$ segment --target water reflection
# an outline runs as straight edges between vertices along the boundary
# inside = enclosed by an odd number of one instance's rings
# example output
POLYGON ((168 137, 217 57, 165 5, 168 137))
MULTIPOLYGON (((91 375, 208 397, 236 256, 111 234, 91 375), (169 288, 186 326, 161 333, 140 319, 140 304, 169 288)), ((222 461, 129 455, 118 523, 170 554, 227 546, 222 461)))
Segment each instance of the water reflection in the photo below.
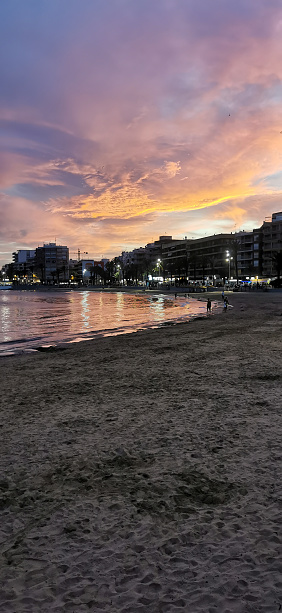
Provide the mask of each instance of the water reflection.
POLYGON ((122 319, 122 316, 124 304, 124 298, 123 300, 124 294, 120 293, 119 293, 117 294, 116 295, 116 304, 117 320, 119 323, 122 319))
POLYGON ((99 334, 105 335, 136 331, 136 330, 163 324, 168 321, 185 321, 198 314, 206 314, 206 304, 198 300, 164 295, 157 295, 145 293, 139 294, 101 291, 97 292, 86 291, 72 292, 47 292, 10 291, 8 296, 0 291, 0 312, 1 316, 0 333, 0 352, 7 348, 7 344, 29 348, 46 343, 70 342, 89 338, 99 334))
POLYGON ((84 325, 85 328, 89 327, 89 311, 88 298, 89 294, 88 292, 84 292, 81 294, 82 298, 81 303, 82 311, 81 309, 82 318, 84 325))
POLYGON ((10 311, 9 306, 6 306, 4 304, 0 310, 1 323, 3 331, 5 341, 9 340, 9 334, 7 334, 9 323, 10 315, 10 311))
POLYGON ((164 300, 161 296, 159 297, 153 297, 150 301, 150 307, 152 315, 154 321, 161 321, 165 318, 164 305, 164 300))

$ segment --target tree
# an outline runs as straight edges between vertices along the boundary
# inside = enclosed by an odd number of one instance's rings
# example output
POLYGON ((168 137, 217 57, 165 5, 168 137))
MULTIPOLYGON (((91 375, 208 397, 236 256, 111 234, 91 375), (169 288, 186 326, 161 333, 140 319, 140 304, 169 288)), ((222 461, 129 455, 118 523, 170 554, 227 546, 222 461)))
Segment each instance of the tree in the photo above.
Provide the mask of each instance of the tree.
POLYGON ((98 281, 98 277, 102 278, 100 279, 105 279, 105 275, 104 271, 102 267, 98 265, 93 265, 95 266, 91 266, 90 271, 90 275, 91 283, 95 285, 98 281))
POLYGON ((114 271, 115 265, 114 260, 111 260, 107 262, 105 267, 106 269, 106 278, 110 281, 108 282, 112 283, 114 275, 114 271))
POLYGON ((231 241, 230 240, 230 245, 228 249, 230 252, 230 256, 234 257, 233 258, 233 263, 235 267, 235 274, 237 285, 239 284, 238 264, 238 253, 240 244, 239 240, 235 239, 231 241))
POLYGON ((124 264, 123 259, 122 257, 117 257, 119 258, 115 258, 116 262, 116 265, 119 270, 119 281, 120 279, 120 273, 122 277, 122 283, 124 286, 125 272, 125 268, 124 264))
POLYGON ((45 268, 43 263, 41 262, 39 266, 40 272, 40 280, 43 285, 44 282, 45 272, 45 268))
POLYGON ((56 270, 57 280, 59 286, 60 280, 60 275, 62 271, 62 268, 57 267, 56 270))
POLYGON ((34 266, 33 264, 29 264, 28 269, 28 276, 32 277, 31 278, 31 282, 33 282, 34 266))
POLYGON ((170 277, 171 282, 173 278, 173 273, 174 275, 176 271, 176 267, 175 258, 171 258, 167 261, 166 266, 168 273, 169 271, 170 277))
POLYGON ((276 251, 272 253, 271 259, 273 263, 277 274, 277 279, 279 284, 282 268, 282 251, 280 250, 281 251, 276 251))
POLYGON ((188 277, 188 265, 187 258, 184 256, 180 258, 177 258, 176 263, 176 269, 178 274, 179 280, 180 283, 180 278, 184 276, 188 277))
POLYGON ((14 273, 14 265, 15 264, 11 263, 9 265, 8 263, 7 270, 7 274, 9 281, 13 281, 14 273))
POLYGON ((192 269, 193 273, 194 282, 196 282, 196 272, 198 260, 198 258, 196 254, 192 254, 190 257, 189 263, 192 269))
POLYGON ((205 277, 207 265, 208 261, 206 256, 204 255, 202 255, 200 260, 202 272, 202 283, 204 284, 205 277))
POLYGON ((185 271, 185 276, 188 280, 189 266, 189 256, 187 252, 186 252, 185 256, 182 259, 182 265, 185 271))
POLYGON ((144 255, 140 258, 139 267, 140 273, 146 276, 146 280, 148 280, 149 274, 152 274, 153 270, 153 264, 151 259, 145 255, 144 255))
POLYGON ((208 262, 210 265, 212 280, 212 284, 214 285, 215 268, 216 264, 216 258, 213 256, 209 258, 208 262))

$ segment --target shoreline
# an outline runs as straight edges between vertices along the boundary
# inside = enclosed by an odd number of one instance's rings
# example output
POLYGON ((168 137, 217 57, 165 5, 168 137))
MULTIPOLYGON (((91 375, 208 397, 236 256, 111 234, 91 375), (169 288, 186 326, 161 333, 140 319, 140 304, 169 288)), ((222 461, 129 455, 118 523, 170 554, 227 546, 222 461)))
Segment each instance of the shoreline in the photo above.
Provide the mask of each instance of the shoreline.
POLYGON ((249 287, 241 286, 240 291, 233 292, 233 289, 229 289, 225 286, 219 287, 210 285, 206 287, 197 285, 177 286, 166 283, 164 287, 148 287, 137 285, 128 286, 124 285, 116 286, 118 285, 97 285, 63 286, 34 284, 30 285, 12 285, 9 291, 34 291, 38 292, 53 291, 58 292, 75 291, 73 292, 82 291, 107 292, 152 293, 160 293, 171 294, 176 293, 183 294, 181 293, 201 294, 221 294, 223 290, 231 294, 236 293, 242 294, 249 293, 267 293, 278 292, 282 293, 282 288, 275 288, 271 286, 255 288, 255 286, 249 287))
POLYGON ((228 299, 234 307, 226 313, 197 319, 193 322, 82 342, 54 352, 12 356, 14 360, 2 359, 0 365, 6 393, 1 395, 0 424, 3 442, 1 447, 0 606, 3 613, 23 612, 28 609, 31 613, 105 611, 112 613, 203 611, 241 613, 279 611, 281 607, 280 515, 281 475, 281 396, 282 294, 235 293, 228 299))
MULTIPOLYGON (((169 319, 164 322, 155 323, 147 327, 132 329, 130 326, 128 330, 117 330, 90 331, 91 338, 84 338, 78 339, 76 334, 74 340, 64 340, 48 342, 47 340, 41 345, 28 347, 24 349, 19 348, 15 350, 7 348, 7 351, 3 351, 0 355, 1 362, 7 358, 23 355, 35 354, 39 352, 45 353, 63 350, 76 346, 81 343, 94 342, 102 338, 109 338, 127 336, 132 334, 137 335, 143 332, 148 332, 151 330, 157 330, 170 327, 184 326, 200 319, 206 320, 212 317, 216 317, 224 315, 223 310, 220 309, 222 298, 221 291, 214 291, 213 296, 209 293, 196 294, 188 295, 190 299, 206 303, 208 298, 213 302, 217 302, 217 308, 209 314, 205 313, 194 314, 185 321, 169 319)), ((282 305, 282 290, 273 290, 273 293, 251 292, 240 292, 235 294, 231 291, 224 291, 229 301, 228 313, 230 318, 232 308, 233 316, 241 310, 248 312, 249 307, 259 309, 259 303, 262 303, 264 310, 268 305, 272 304, 282 305), (241 304, 243 299, 244 306, 241 304)), ((173 292, 157 292, 155 291, 151 293, 170 295, 173 292)), ((181 297, 181 291, 178 297, 181 297)))
MULTIPOLYGON (((185 323, 189 320, 199 317, 206 317, 206 312, 202 312, 204 307, 196 306, 205 301, 199 295, 191 294, 188 299, 187 293, 178 293, 177 299, 185 299, 186 309, 178 309, 178 314, 171 312, 166 315, 167 319, 154 320, 154 318, 138 322, 134 321, 130 322, 126 317, 122 323, 117 321, 117 327, 112 327, 104 328, 100 326, 96 329, 95 327, 85 331, 75 332, 71 335, 60 335, 59 330, 56 339, 53 334, 48 338, 48 331, 42 330, 42 334, 38 329, 34 339, 25 335, 25 337, 4 342, 0 344, 0 358, 6 357, 10 357, 17 354, 48 350, 53 351, 58 347, 64 346, 67 347, 74 343, 82 342, 108 336, 112 336, 135 333, 145 330, 162 328, 164 326, 170 326, 185 323), (198 309, 199 313, 194 313, 195 308, 198 309)), ((177 301, 175 302, 174 294, 153 291, 151 292, 135 292, 122 292, 137 297, 144 296, 148 299, 156 302, 169 297, 176 306, 183 305, 177 301)), ((102 295, 117 294, 117 292, 101 292, 102 295)), ((221 303, 214 296, 213 301, 216 306, 221 303)), ((61 295, 66 296, 64 290, 61 295)))

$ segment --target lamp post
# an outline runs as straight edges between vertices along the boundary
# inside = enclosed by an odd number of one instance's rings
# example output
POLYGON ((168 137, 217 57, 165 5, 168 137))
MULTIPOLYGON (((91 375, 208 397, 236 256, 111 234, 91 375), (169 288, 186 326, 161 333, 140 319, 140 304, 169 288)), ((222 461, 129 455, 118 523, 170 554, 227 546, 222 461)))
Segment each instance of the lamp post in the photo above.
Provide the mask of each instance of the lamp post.
POLYGON ((230 252, 228 251, 226 251, 226 261, 228 262, 229 268, 229 273, 228 280, 230 280, 231 268, 231 260, 233 260, 233 258, 234 257, 230 256, 230 252))
POLYGON ((157 261, 158 272, 158 276, 160 277, 160 273, 161 261, 159 258, 157 261))
POLYGON ((120 285, 121 277, 121 268, 120 264, 117 264, 117 269, 118 281, 120 285))

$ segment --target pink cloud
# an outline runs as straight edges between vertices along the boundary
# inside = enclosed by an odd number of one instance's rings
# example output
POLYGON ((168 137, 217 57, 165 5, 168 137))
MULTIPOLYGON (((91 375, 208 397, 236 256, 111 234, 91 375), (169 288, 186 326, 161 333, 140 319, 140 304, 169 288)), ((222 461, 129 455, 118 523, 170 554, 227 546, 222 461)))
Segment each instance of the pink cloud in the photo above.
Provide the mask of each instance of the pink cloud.
POLYGON ((116 248, 137 242, 141 244, 167 231, 180 235, 187 222, 199 232, 207 227, 221 229, 261 222, 265 216, 277 208, 282 189, 268 181, 267 176, 280 172, 282 159, 281 113, 282 91, 282 5, 274 0, 239 0, 235 3, 181 0, 151 3, 147 0, 99 5, 86 1, 78 9, 74 1, 63 16, 54 2, 50 0, 43 24, 37 9, 12 15, 7 7, 6 32, 1 32, 7 60, 3 72, 0 114, 1 146, 0 154, 1 234, 5 249, 18 244, 18 248, 58 236, 71 247, 84 246, 89 252, 96 249, 113 257, 116 248), (23 32, 22 18, 27 26, 23 32))

